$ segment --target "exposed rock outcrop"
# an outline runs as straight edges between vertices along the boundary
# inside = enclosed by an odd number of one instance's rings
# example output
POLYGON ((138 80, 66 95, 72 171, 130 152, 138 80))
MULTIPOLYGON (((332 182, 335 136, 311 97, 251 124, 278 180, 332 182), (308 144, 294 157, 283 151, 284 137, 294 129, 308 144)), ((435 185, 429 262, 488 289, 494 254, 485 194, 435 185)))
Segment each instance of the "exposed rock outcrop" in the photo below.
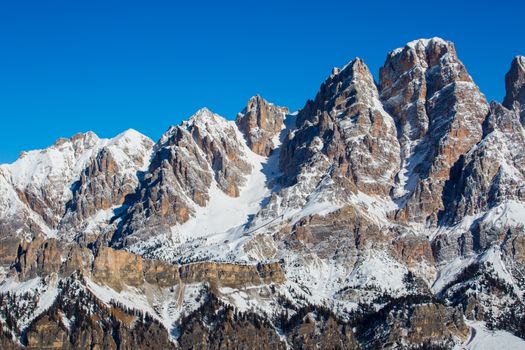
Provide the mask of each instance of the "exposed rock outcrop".
POLYGON ((284 126, 284 117, 289 113, 288 108, 275 106, 264 99, 259 95, 255 95, 249 100, 247 105, 237 116, 236 122, 240 131, 244 134, 248 146, 254 152, 263 156, 267 156, 275 149, 276 145, 275 139, 280 133, 284 126))
POLYGON ((0 165, 0 188, 3 204, 0 208, 0 225, 13 233, 22 231, 29 238, 42 233, 46 233, 57 228, 66 210, 66 204, 71 198, 71 187, 85 167, 90 158, 102 147, 105 141, 98 138, 94 133, 89 132, 85 134, 78 134, 69 139, 60 139, 52 146, 47 149, 27 152, 23 152, 18 160, 11 165, 0 165))
POLYGON ((138 255, 122 250, 116 250, 102 245, 94 255, 88 248, 81 248, 73 244, 65 244, 55 239, 46 240, 38 237, 31 242, 20 242, 17 249, 18 253, 9 264, 14 266, 19 279, 23 281, 38 277, 46 277, 53 274, 63 277, 67 277, 79 272, 88 277, 92 277, 95 282, 108 286, 119 291, 124 287, 141 287, 147 283, 163 288, 183 283, 189 284, 206 282, 218 287, 223 286, 236 288, 249 285, 282 284, 285 280, 282 263, 275 262, 252 264, 243 264, 212 262, 193 263, 181 265, 174 265, 155 260, 147 260, 138 255))
POLYGON ((475 215, 492 208, 508 200, 525 201, 525 151, 521 145, 525 144, 525 136, 524 129, 520 122, 518 114, 512 110, 508 110, 496 102, 492 102, 490 115, 486 121, 485 130, 486 135, 481 142, 472 148, 460 161, 457 166, 457 178, 450 178, 448 185, 448 194, 452 199, 447 209, 447 214, 457 222, 467 215, 475 215))
POLYGON ((214 185, 230 197, 237 197, 246 180, 246 176, 253 170, 245 157, 245 144, 234 123, 230 122, 206 109, 201 109, 187 121, 178 126, 170 128, 162 137, 156 145, 148 173, 140 187, 137 200, 129 210, 123 227, 113 238, 121 245, 132 245, 138 242, 170 231, 170 227, 187 221, 193 214, 196 206, 205 206, 209 198, 209 192, 214 185))
POLYGON ((524 123, 525 114, 525 56, 516 56, 512 62, 510 70, 505 76, 505 81, 506 95, 502 104, 508 109, 516 109, 521 112, 522 123, 524 123))
POLYGON ((14 163, 0 167, 0 186, 1 200, 4 205, 0 210, 0 228, 4 227, 1 231, 22 232, 27 240, 40 235, 58 235, 65 240, 86 240, 84 236, 99 235, 114 214, 110 209, 118 207, 123 204, 125 197, 133 192, 138 184, 138 171, 148 163, 152 142, 149 138, 133 130, 129 130, 112 139, 100 139, 94 133, 78 134, 69 139, 59 139, 52 147, 42 150, 25 153, 14 163))
POLYGON ((63 349, 67 348, 68 338, 67 332, 64 326, 52 321, 48 316, 44 316, 34 323, 31 330, 27 336, 27 347, 30 349, 63 349))
POLYGON ((454 309, 430 301, 424 302, 424 298, 418 301, 418 297, 410 297, 388 304, 379 311, 361 320, 357 330, 358 336, 365 344, 365 348, 404 349, 432 348, 431 346, 449 348, 453 345, 458 338, 465 341, 469 334, 469 330, 463 320, 461 313, 454 309), (373 339, 370 343, 367 339, 373 339))
POLYGON ((73 184, 73 197, 67 205, 67 212, 61 223, 59 229, 66 235, 76 231, 82 233, 85 237, 75 237, 84 241, 92 241, 102 232, 104 227, 114 215, 113 210, 122 206, 125 202, 126 198, 134 193, 139 183, 139 177, 149 163, 153 142, 145 136, 133 130, 128 130, 108 142, 96 155, 82 172, 78 181, 73 184), (95 228, 97 224, 101 226, 97 231, 95 228))
POLYGON ((488 106, 485 99, 457 57, 454 45, 441 39, 436 38, 428 40, 420 40, 409 43, 404 47, 390 52, 380 73, 380 84, 381 98, 387 111, 393 116, 397 126, 399 142, 401 146, 401 169, 397 176, 393 196, 397 198, 402 208, 398 215, 399 219, 436 223, 438 218, 437 212, 443 209, 442 192, 454 164, 482 138, 482 124, 488 112, 488 106))
POLYGON ((342 69, 334 69, 331 76, 322 84, 314 100, 309 100, 297 116, 296 124, 297 130, 289 132, 281 151, 280 164, 287 178, 296 181, 301 167, 308 167, 318 153, 324 155, 331 166, 330 174, 332 178, 337 179, 342 176, 346 179, 354 191, 359 190, 369 194, 388 195, 398 169, 399 159, 399 145, 393 120, 384 110, 379 100, 379 95, 372 76, 368 68, 361 59, 357 58, 342 69))

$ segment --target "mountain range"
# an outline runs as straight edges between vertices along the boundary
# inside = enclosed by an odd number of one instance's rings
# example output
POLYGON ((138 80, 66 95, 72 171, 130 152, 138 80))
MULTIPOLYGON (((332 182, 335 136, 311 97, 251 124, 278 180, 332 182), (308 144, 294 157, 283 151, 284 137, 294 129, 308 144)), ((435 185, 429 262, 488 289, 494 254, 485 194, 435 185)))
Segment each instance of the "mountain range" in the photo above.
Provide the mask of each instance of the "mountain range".
POLYGON ((416 40, 388 53, 378 82, 360 57, 331 72, 314 97, 295 113, 255 95, 234 118, 226 119, 204 108, 179 125, 169 127, 157 142, 131 129, 107 140, 90 132, 59 140, 49 148, 22 153, 14 163, 0 165, 0 348, 5 349, 497 349, 525 348, 525 56, 515 57, 505 78, 506 95, 503 102, 488 102, 458 57, 453 43, 437 38, 416 40))

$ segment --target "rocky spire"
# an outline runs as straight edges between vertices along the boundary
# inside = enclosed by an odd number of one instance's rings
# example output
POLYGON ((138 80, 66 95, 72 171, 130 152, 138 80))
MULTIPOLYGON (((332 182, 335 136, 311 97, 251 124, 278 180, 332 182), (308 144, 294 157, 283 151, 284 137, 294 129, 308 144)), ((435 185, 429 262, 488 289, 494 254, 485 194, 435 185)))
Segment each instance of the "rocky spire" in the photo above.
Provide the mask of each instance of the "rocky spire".
POLYGON ((315 153, 323 154, 332 164, 332 175, 335 179, 341 176, 349 181, 354 190, 358 190, 371 194, 388 194, 399 165, 399 146, 394 123, 390 115, 385 112, 379 100, 379 95, 373 78, 366 64, 357 57, 342 69, 334 69, 332 73, 322 85, 314 100, 309 100, 299 113, 296 122, 297 130, 292 133, 283 145, 280 162, 283 169, 288 178, 293 179, 301 167, 309 163, 315 153))
POLYGON ((250 98, 246 106, 237 116, 236 122, 240 131, 243 133, 248 145, 253 152, 263 156, 268 156, 276 146, 275 137, 279 134, 283 127, 285 115, 289 113, 288 108, 276 106, 263 99, 259 94, 250 98))
POLYGON ((509 109, 516 107, 521 114, 522 123, 524 123, 525 115, 525 56, 517 56, 512 61, 510 69, 505 76, 506 95, 503 102, 504 106, 509 109))

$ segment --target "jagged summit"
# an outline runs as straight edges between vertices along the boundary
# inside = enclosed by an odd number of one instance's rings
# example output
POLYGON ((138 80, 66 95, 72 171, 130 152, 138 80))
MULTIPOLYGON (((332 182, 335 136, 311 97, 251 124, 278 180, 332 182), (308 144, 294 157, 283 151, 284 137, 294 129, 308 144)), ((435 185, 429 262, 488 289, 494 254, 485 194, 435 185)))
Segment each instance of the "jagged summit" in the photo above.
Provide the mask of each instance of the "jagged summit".
POLYGON ((204 138, 208 137, 215 139, 227 138, 229 133, 232 138, 232 130, 233 122, 229 121, 225 118, 209 110, 209 109, 205 107, 200 109, 189 118, 188 120, 181 123, 181 127, 185 129, 192 134, 199 138, 204 138))
POLYGON ((482 124, 488 113, 488 104, 457 55, 453 44, 439 39, 417 41, 401 49, 392 51, 380 71, 380 82, 381 99, 387 112, 394 118, 398 131, 397 135, 401 148, 401 170, 398 174, 393 194, 402 208, 397 215, 408 219, 435 223, 438 219, 436 212, 442 209, 442 189, 455 162, 474 145, 482 139, 482 124))
POLYGON ((415 47, 420 46, 429 47, 435 45, 447 45, 454 44, 451 42, 443 39, 439 37, 434 37, 430 38, 425 38, 417 39, 407 43, 405 46, 412 48, 417 48, 415 47))
POLYGON ((438 46, 449 46, 454 47, 454 44, 451 42, 443 39, 439 37, 435 37, 431 38, 422 38, 411 41, 407 43, 403 46, 392 50, 387 55, 396 55, 400 53, 405 50, 405 51, 412 50, 426 50, 438 46))
POLYGON ((251 97, 246 106, 237 116, 236 123, 239 129, 243 134, 247 142, 248 147, 254 152, 263 156, 268 156, 276 147, 279 142, 279 134, 284 126, 284 120, 289 111, 287 107, 280 107, 268 102, 259 95, 251 97))
POLYGON ((509 109, 513 108, 515 103, 519 104, 518 108, 524 111, 525 107, 525 56, 518 56, 513 59, 509 72, 505 75, 505 79, 506 95, 502 104, 509 109))
POLYGON ((364 64, 364 61, 359 57, 355 57, 354 59, 345 64, 342 68, 338 67, 333 67, 331 72, 330 77, 331 77, 338 74, 342 71, 345 70, 350 67, 355 63, 358 61, 364 64))
POLYGON ((359 190, 370 194, 381 193, 388 193, 399 162, 397 158, 399 153, 395 127, 393 120, 383 109, 373 77, 368 68, 361 59, 357 58, 336 74, 330 75, 320 88, 314 100, 309 100, 296 117, 296 129, 286 139, 281 152, 280 163, 286 177, 292 181, 297 178, 303 169, 324 163, 323 168, 328 166, 331 178, 346 182, 344 187, 354 191, 359 190))
POLYGON ((187 120, 170 127, 156 143, 132 128, 108 140, 89 132, 58 141, 49 148, 28 152, 14 163, 0 166, 0 348, 138 348, 240 348, 287 349, 318 348, 368 349, 470 348, 488 339, 513 348, 524 347, 525 202, 524 57, 515 58, 505 79, 507 94, 502 104, 487 101, 459 59, 453 43, 437 38, 416 40, 388 53, 377 82, 360 57, 333 71, 297 114, 255 95, 248 100, 233 122, 203 107, 187 120))
POLYGON ((131 140, 134 139, 147 139, 148 137, 144 135, 135 129, 130 128, 111 139, 114 141, 125 139, 131 140))
POLYGON ((182 122, 190 124, 195 123, 205 123, 209 121, 217 121, 218 118, 223 118, 214 113, 206 107, 203 107, 198 110, 189 118, 187 122, 182 122))

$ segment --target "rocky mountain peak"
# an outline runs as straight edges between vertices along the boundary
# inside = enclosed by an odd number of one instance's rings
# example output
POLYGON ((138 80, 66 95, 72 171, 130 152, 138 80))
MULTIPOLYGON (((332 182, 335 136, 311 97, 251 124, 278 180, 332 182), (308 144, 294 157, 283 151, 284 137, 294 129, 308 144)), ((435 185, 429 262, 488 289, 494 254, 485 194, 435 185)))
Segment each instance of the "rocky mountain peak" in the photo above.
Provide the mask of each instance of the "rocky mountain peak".
POLYGON ((130 128, 111 139, 113 143, 117 143, 121 141, 128 142, 137 140, 142 143, 142 140, 152 142, 150 138, 146 136, 134 129, 130 128))
MULTIPOLYGON (((101 139, 94 132, 80 133, 70 138, 62 138, 46 149, 28 152, 13 164, 3 166, 4 184, 6 193, 16 193, 3 198, 10 200, 6 208, 17 207, 22 212, 29 212, 24 219, 14 221, 9 217, 17 213, 10 210, 0 211, 0 220, 15 222, 19 225, 33 227, 28 231, 53 235, 59 235, 66 240, 77 237, 83 226, 93 228, 99 224, 86 225, 88 218, 100 212, 122 204, 125 196, 133 192, 138 182, 137 172, 147 166, 153 142, 145 136, 133 130, 129 130, 111 139, 101 139)), ((109 211, 101 220, 100 225, 105 226, 111 214, 109 211)))
POLYGON ((51 146, 45 149, 28 152, 12 164, 4 165, 6 173, 8 173, 8 180, 15 191, 19 200, 36 213, 42 222, 40 226, 44 226, 48 229, 55 229, 64 213, 66 204, 71 198, 71 187, 90 160, 105 144, 106 140, 98 138, 96 134, 90 132, 86 133, 79 133, 68 139, 64 138, 58 140, 51 146))
POLYGON ((450 170, 457 160, 475 144, 480 141, 483 134, 482 124, 488 112, 488 105, 485 98, 473 81, 464 66, 458 58, 453 43, 437 38, 414 41, 389 53, 385 63, 380 72, 380 83, 381 99, 387 112, 394 118, 398 130, 397 135, 401 148, 401 171, 397 174, 393 195, 402 208, 398 217, 419 221, 436 222, 437 218, 434 213, 443 206, 441 198, 442 188, 450 174, 450 170))
POLYGON ((178 126, 170 127, 155 146, 147 174, 137 191, 140 200, 129 208, 123 227, 114 238, 120 245, 124 240, 130 245, 146 243, 141 241, 171 232, 171 228, 184 223, 190 219, 198 208, 206 206, 215 188, 231 197, 238 197, 247 177, 252 172, 252 167, 247 158, 248 149, 241 134, 233 121, 229 121, 204 107, 178 126), (149 224, 144 226, 144 221, 149 224))
POLYGON ((72 142, 77 142, 79 141, 84 142, 87 144, 92 144, 98 141, 99 137, 92 131, 88 131, 84 133, 78 133, 68 139, 60 139, 56 142, 61 143, 60 140, 68 140, 72 142))
POLYGON ((420 39, 409 42, 404 46, 393 50, 388 54, 387 61, 395 59, 399 68, 405 70, 411 67, 420 66, 427 69, 439 64, 440 60, 448 60, 451 62, 457 60, 457 56, 454 44, 452 42, 436 37, 429 39, 420 39))
POLYGON ((357 57, 340 70, 334 71, 321 86, 314 100, 309 100, 297 116, 296 124, 297 128, 286 140, 281 153, 280 164, 288 178, 292 179, 296 177, 302 167, 310 166, 312 159, 327 159, 332 166, 331 176, 335 178, 343 178, 349 181, 347 185, 354 191, 359 190, 371 194, 388 193, 399 164, 399 146, 396 136, 396 128, 391 116, 383 109, 373 77, 365 63, 357 57))
POLYGON ((395 49, 388 54, 385 64, 380 70, 380 84, 381 96, 387 108, 391 114, 399 119, 399 126, 402 132, 402 137, 411 140, 420 138, 427 132, 430 121, 424 110, 426 101, 441 89, 451 83, 463 82, 473 83, 465 68, 458 58, 453 44, 439 38, 414 40, 401 48, 395 49), (403 96, 404 103, 396 103, 395 98, 403 96))
POLYGON ((210 111, 207 107, 203 107, 196 111, 188 120, 183 122, 183 125, 195 125, 211 123, 215 123, 219 122, 220 119, 225 119, 210 111))
POLYGON ((80 175, 79 179, 72 185, 72 197, 67 206, 67 210, 59 225, 59 231, 62 236, 86 242, 94 241, 104 230, 114 215, 113 211, 123 205, 127 197, 134 193, 139 183, 140 174, 146 170, 150 161, 153 145, 153 141, 144 135, 132 129, 129 129, 115 137, 106 141, 104 145, 90 160, 80 175))
POLYGON ((284 107, 280 107, 268 102, 259 95, 250 98, 246 106, 237 116, 236 123, 240 131, 243 133, 248 145, 253 152, 263 156, 268 156, 275 147, 278 142, 277 138, 284 125, 284 118, 289 112, 288 108, 284 107))
POLYGON ((215 113, 206 108, 203 108, 199 110, 186 121, 183 121, 180 126, 184 130, 190 133, 193 138, 202 148, 207 148, 206 144, 213 146, 219 147, 219 145, 226 146, 231 143, 235 144, 236 147, 242 144, 242 140, 239 140, 236 127, 234 123, 215 113))
POLYGON ((525 56, 518 56, 513 59, 509 72, 505 76, 505 81, 506 95, 503 104, 506 108, 511 109, 514 107, 514 102, 519 104, 518 108, 523 111, 525 111, 525 56))
POLYGON ((305 106, 298 115, 296 124, 299 128, 306 120, 311 121, 317 118, 324 111, 330 111, 344 108, 344 103, 346 98, 350 92, 360 93, 361 97, 367 94, 376 97, 378 96, 373 77, 367 66, 360 58, 356 58, 345 65, 342 69, 334 68, 329 76, 321 86, 314 100, 308 100, 305 106), (357 83, 360 88, 355 88, 357 83))
POLYGON ((121 159, 128 158, 143 166, 146 166, 154 143, 150 138, 133 129, 129 129, 124 132, 109 140, 106 147, 112 150, 115 156, 121 159))

